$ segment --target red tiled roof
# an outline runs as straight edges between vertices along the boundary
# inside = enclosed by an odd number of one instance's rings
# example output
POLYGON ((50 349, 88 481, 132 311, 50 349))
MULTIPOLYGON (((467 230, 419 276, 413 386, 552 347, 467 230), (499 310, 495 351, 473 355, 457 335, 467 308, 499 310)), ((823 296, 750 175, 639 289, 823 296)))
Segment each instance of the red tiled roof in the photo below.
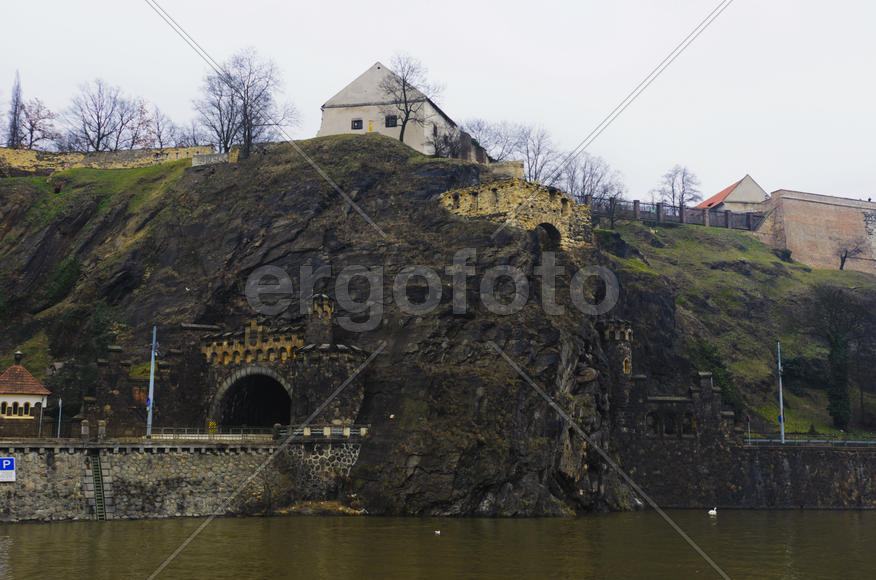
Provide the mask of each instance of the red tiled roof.
POLYGON ((13 365, 6 370, 0 377, 0 394, 50 395, 52 393, 43 386, 21 365, 13 365))
POLYGON ((709 209, 721 204, 724 200, 743 179, 740 179, 720 192, 697 205, 696 209, 709 209))

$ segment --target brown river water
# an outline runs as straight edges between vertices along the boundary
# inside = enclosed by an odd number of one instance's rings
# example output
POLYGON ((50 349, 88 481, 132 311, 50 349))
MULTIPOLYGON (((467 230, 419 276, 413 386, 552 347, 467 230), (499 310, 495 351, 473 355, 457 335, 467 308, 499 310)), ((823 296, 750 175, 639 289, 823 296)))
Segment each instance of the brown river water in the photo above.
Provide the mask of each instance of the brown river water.
MULTIPOLYGON (((586 515, 575 519, 463 519, 344 517, 225 518, 215 520, 157 577, 211 579, 268 578, 392 579, 495 578, 720 578, 655 512, 586 515)), ((876 511, 748 511, 720 510, 714 519, 702 511, 672 511, 668 513, 732 578, 876 578, 876 511)), ((148 578, 204 519, 0 525, 0 577, 12 579, 61 578, 148 578)))

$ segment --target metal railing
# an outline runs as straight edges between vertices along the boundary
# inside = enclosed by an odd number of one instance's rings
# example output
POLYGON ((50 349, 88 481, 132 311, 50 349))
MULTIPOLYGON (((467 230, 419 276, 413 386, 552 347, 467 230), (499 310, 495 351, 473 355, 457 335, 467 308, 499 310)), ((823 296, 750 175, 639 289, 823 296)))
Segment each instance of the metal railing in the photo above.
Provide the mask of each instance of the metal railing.
POLYGON ((271 441, 275 435, 271 428, 248 428, 218 427, 214 429, 177 427, 153 428, 152 440, 207 440, 220 441, 224 440, 237 441, 271 441))
POLYGON ((744 437, 744 443, 753 447, 758 446, 822 446, 845 447, 867 447, 876 446, 876 436, 872 435, 840 434, 822 434, 812 435, 804 433, 786 433, 784 444, 779 433, 752 434, 750 439, 746 433, 744 437))
MULTIPOLYGON (((204 428, 172 427, 153 428, 152 440, 218 441, 270 441, 288 436, 290 426, 282 426, 277 429, 264 427, 240 428, 218 426, 214 429, 204 428)), ((312 438, 342 438, 361 437, 367 435, 371 425, 312 425, 303 427, 294 427, 293 437, 312 438)))
POLYGON ((660 223, 683 223, 702 226, 753 231, 757 229, 765 218, 763 214, 757 212, 735 213, 730 211, 714 210, 706 210, 689 207, 657 203, 647 203, 618 199, 589 199, 590 208, 593 216, 600 217, 612 217, 616 219, 632 219, 642 221, 660 223))

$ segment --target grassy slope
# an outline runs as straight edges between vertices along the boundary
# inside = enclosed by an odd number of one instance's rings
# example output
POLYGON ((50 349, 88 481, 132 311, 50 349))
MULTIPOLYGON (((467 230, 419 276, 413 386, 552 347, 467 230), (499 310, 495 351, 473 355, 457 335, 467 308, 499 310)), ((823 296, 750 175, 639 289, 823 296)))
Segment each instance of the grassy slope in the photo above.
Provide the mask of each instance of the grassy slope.
MULTIPOLYGON (((801 329, 794 308, 797 296, 804 295, 819 283, 858 288, 865 292, 876 292, 876 277, 858 272, 813 269, 798 263, 782 263, 771 249, 746 232, 690 226, 652 228, 640 223, 621 224, 615 230, 628 243, 640 251, 645 259, 613 257, 618 269, 632 273, 643 283, 656 276, 666 276, 674 292, 677 317, 682 330, 689 337, 701 338, 715 345, 725 360, 748 407, 761 415, 766 422, 777 427, 776 378, 776 340, 782 341, 783 356, 824 356, 825 350, 801 329)), ((819 432, 832 432, 831 421, 826 411, 826 396, 823 390, 811 389, 800 395, 787 394, 786 428, 806 431, 812 423, 819 432)), ((598 233, 598 239, 605 240, 608 232, 598 233)), ((857 394, 852 392, 853 405, 857 403, 857 394)))
MULTIPOLYGON (((108 210, 121 209, 120 229, 128 220, 137 221, 137 213, 148 203, 160 203, 162 198, 182 176, 186 167, 190 166, 190 160, 181 160, 171 163, 152 167, 106 170, 84 168, 58 172, 49 177, 24 177, 0 179, 0 197, 9 199, 16 195, 23 196, 28 200, 28 208, 17 225, 7 232, 0 246, 0 256, 7 257, 12 252, 20 249, 29 235, 44 228, 56 219, 80 211, 82 207, 91 203, 97 203, 96 211, 76 238, 85 238, 108 210)), ((0 357, 0 367, 5 368, 12 363, 14 348, 18 348, 24 353, 26 366, 38 380, 44 380, 50 362, 49 341, 45 331, 31 325, 37 334, 22 338, 13 349, 5 349, 4 356, 0 357)), ((118 251, 118 245, 99 249, 92 259, 92 271, 107 268, 118 251)), ((68 298, 36 314, 37 319, 51 319, 59 309, 76 300, 76 293, 71 286, 68 298)), ((0 287, 0 300, 13 301, 20 306, 22 298, 5 297, 0 287)), ((5 265, 0 264, 0 275, 14 275, 5 271, 5 265)), ((126 232, 119 229, 117 237, 124 238, 126 232)), ((46 279, 51 279, 53 272, 45 272, 46 279)), ((134 240, 120 240, 122 246, 134 240)))

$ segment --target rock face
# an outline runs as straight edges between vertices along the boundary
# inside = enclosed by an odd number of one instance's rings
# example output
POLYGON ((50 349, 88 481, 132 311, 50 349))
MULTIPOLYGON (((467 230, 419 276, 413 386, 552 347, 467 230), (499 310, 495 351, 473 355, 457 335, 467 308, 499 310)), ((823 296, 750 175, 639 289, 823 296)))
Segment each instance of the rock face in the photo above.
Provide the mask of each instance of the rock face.
MULTIPOLYGON (((16 221, 21 211, 11 207, 0 221, 6 265, 0 276, 1 297, 22 303, 3 320, 21 330, 2 339, 4 349, 46 331, 50 344, 101 344, 87 332, 98 323, 68 325, 69 313, 85 305, 110 309, 113 339, 131 353, 139 351, 156 323, 164 345, 188 354, 180 322, 241 328, 252 319, 277 327, 302 323, 298 302, 303 268, 329 267, 331 276, 316 279, 312 289, 340 302, 338 277, 346 268, 367 268, 380 274, 368 285, 363 275, 343 289, 364 313, 338 312, 335 341, 380 354, 363 371, 364 393, 357 423, 372 426, 347 484, 371 513, 463 515, 555 515, 628 506, 627 495, 596 455, 495 349, 494 344, 579 422, 597 445, 609 445, 609 392, 619 370, 608 359, 590 318, 573 305, 570 295, 573 274, 584 267, 607 261, 590 247, 559 249, 549 258, 539 232, 507 227, 495 236, 495 223, 452 215, 437 202, 440 193, 479 184, 478 166, 469 163, 424 158, 388 138, 338 136, 307 141, 301 145, 373 221, 369 223, 288 146, 277 146, 240 164, 199 166, 175 175, 150 174, 120 190, 99 190, 75 172, 63 175, 69 193, 53 194, 33 185, 17 184, 16 196, 25 207, 53 203, 54 211, 16 221), (263 265, 283 269, 293 281, 293 306, 271 316, 259 316, 246 300, 247 277, 263 265), (529 281, 526 301, 511 314, 497 314, 480 290, 487 271, 514 267, 529 281), (399 275, 412 266, 428 267, 438 275, 440 294, 434 309, 401 308, 399 295, 415 306, 433 296, 421 276, 398 286, 399 275), (50 297, 42 291, 66 258, 81 264, 82 276, 50 297), (557 274, 555 299, 563 314, 547 314, 541 303, 551 298, 538 272, 551 259, 564 269, 557 274), (472 269, 460 287, 447 270, 460 250, 468 252, 463 267, 472 269)), ((157 422, 202 426, 212 385, 188 381, 185 374, 162 374, 157 422)), ((515 287, 499 275, 485 293, 507 305, 515 298, 515 287)), ((671 300, 648 304, 662 318, 671 300)), ((133 421, 137 415, 118 410, 117 420, 133 421)))

